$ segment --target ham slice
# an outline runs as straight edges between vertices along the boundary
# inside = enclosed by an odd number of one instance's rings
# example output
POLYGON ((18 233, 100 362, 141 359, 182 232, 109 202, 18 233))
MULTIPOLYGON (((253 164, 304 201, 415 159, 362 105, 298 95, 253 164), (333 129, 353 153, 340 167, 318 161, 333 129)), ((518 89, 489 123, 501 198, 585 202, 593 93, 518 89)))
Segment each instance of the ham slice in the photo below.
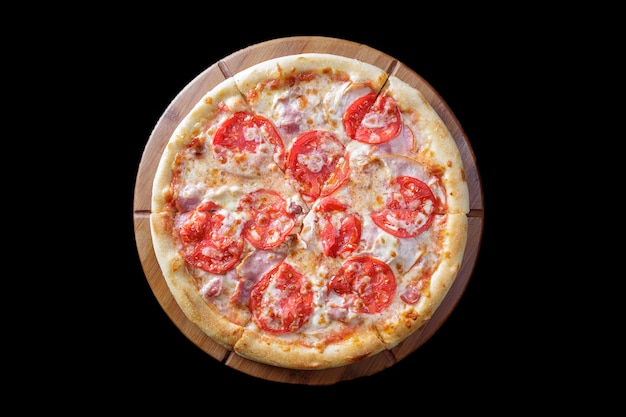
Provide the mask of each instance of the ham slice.
POLYGON ((251 289, 262 276, 274 266, 284 260, 286 254, 280 252, 268 250, 256 250, 244 258, 237 268, 238 282, 237 287, 231 299, 234 304, 243 305, 248 303, 250 296, 251 289))

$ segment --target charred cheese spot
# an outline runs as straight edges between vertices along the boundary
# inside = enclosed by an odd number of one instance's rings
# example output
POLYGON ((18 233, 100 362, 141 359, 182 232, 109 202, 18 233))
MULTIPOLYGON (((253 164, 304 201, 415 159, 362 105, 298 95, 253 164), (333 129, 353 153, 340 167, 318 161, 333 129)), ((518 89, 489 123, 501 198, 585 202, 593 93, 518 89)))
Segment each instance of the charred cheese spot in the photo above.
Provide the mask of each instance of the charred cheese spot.
POLYGON ((174 272, 178 271, 183 268, 184 268, 184 261, 181 260, 183 259, 176 258, 172 263, 171 265, 172 269, 174 272))

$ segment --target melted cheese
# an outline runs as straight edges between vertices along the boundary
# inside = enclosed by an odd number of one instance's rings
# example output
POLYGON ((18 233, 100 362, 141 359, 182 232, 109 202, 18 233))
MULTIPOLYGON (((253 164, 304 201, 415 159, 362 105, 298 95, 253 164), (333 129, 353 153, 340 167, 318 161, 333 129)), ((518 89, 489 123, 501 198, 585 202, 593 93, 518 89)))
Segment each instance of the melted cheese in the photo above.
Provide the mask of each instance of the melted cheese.
MULTIPOLYGON (((257 152, 238 154, 213 148, 212 139, 218 125, 227 116, 228 111, 215 119, 206 130, 196 136, 205 141, 205 146, 182 151, 174 167, 182 172, 174 181, 174 197, 188 202, 187 207, 205 201, 217 202, 224 217, 223 228, 217 233, 240 233, 249 214, 238 212, 239 201, 247 193, 263 188, 277 191, 286 201, 287 211, 298 218, 293 233, 283 244, 271 251, 277 255, 270 262, 267 253, 246 244, 239 265, 222 275, 212 274, 190 267, 200 295, 230 319, 251 329, 259 330, 250 319, 245 296, 239 300, 238 284, 245 285, 247 292, 271 266, 280 261, 287 262, 307 278, 312 287, 314 308, 312 316, 296 334, 281 335, 286 340, 297 340, 314 345, 318 343, 317 335, 338 333, 349 323, 369 324, 378 319, 372 315, 357 314, 351 306, 355 305, 354 295, 340 296, 327 290, 327 283, 340 269, 345 259, 324 256, 315 209, 316 201, 307 203, 298 192, 298 186, 285 176, 272 146, 266 140, 268 132, 258 127, 247 129, 244 133, 245 139, 258 145, 257 152), (233 298, 241 301, 239 308, 233 308, 233 298)), ((362 222, 361 240, 353 256, 368 255, 388 263, 398 280, 397 295, 424 287, 418 281, 422 273, 430 274, 437 266, 445 218, 435 222, 426 232, 414 238, 398 238, 376 226, 368 215, 384 208, 390 179, 399 175, 414 176, 426 182, 439 197, 446 198, 443 188, 429 170, 412 159, 393 157, 394 153, 404 154, 414 152, 416 147, 414 134, 406 124, 395 139, 378 146, 351 140, 345 133, 341 119, 346 108, 356 99, 372 91, 369 86, 357 82, 339 81, 324 73, 318 73, 315 77, 292 84, 279 79, 250 86, 239 86, 247 101, 247 109, 272 121, 280 134, 287 154, 295 140, 303 133, 315 129, 327 131, 335 135, 345 146, 349 157, 350 177, 332 196, 347 204, 351 211, 360 215, 362 222)), ((318 151, 298 155, 298 161, 312 172, 320 172, 326 163, 327 152, 336 154, 336 144, 325 142, 318 151)), ((264 313, 270 317, 273 312, 271 301, 281 298, 280 290, 272 283, 264 296, 269 303, 264 313)), ((368 127, 381 127, 386 121, 382 115, 371 115, 362 122, 368 127)), ((420 222, 413 224, 397 221, 395 226, 410 230, 419 227, 420 222)), ((193 125, 194 132, 204 126, 204 121, 193 125)), ((232 109, 241 109, 241 104, 233 100, 232 109)), ((291 225, 277 224, 279 230, 291 225)), ((282 233, 277 232, 274 236, 277 240, 282 233)), ((425 139, 418 134, 419 143, 425 139)))
MULTIPOLYGON (((295 139, 306 131, 317 129, 326 130, 338 136, 342 142, 347 142, 342 123, 343 109, 349 104, 345 101, 349 96, 344 93, 352 85, 348 82, 339 84, 330 78, 329 74, 321 73, 306 81, 302 81, 295 85, 288 83, 272 84, 270 89, 264 83, 255 87, 254 94, 248 93, 248 97, 255 97, 249 103, 255 112, 264 116, 272 121, 282 136, 287 151, 295 139), (339 107, 331 105, 329 103, 342 103, 339 107)), ((356 95, 350 99, 356 99, 356 95)))
POLYGON ((211 190, 205 194, 204 199, 215 202, 224 209, 230 212, 235 212, 241 198, 244 194, 244 192, 240 186, 229 186, 225 185, 211 190))

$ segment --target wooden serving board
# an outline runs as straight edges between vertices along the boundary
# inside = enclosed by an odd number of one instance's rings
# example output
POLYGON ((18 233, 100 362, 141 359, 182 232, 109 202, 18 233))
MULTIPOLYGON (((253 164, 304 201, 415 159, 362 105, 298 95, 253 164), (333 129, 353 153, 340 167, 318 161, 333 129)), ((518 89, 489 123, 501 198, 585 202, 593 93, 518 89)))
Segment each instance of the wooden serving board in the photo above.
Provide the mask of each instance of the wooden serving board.
POLYGON ((372 375, 395 364, 420 347, 437 331, 453 310, 464 291, 474 268, 480 245, 483 228, 483 197, 480 179, 473 152, 462 128, 452 112, 444 101, 430 85, 416 73, 391 56, 365 45, 335 38, 302 36, 276 39, 253 45, 232 54, 213 64, 187 85, 172 101, 158 121, 149 138, 140 162, 135 183, 133 213, 136 243, 141 263, 150 286, 159 303, 170 318, 185 336, 210 356, 228 366, 250 375, 272 381, 313 385, 329 385, 341 381, 372 375), (329 53, 358 59, 373 64, 400 78, 422 92, 441 117, 454 137, 462 155, 470 194, 469 233, 462 266, 454 283, 445 299, 433 316, 424 326, 396 347, 354 364, 325 370, 292 370, 263 364, 248 360, 216 344, 184 315, 171 295, 156 259, 152 244, 149 220, 152 184, 160 157, 171 135, 177 126, 202 96, 220 82, 250 66, 276 57, 309 52, 329 53))

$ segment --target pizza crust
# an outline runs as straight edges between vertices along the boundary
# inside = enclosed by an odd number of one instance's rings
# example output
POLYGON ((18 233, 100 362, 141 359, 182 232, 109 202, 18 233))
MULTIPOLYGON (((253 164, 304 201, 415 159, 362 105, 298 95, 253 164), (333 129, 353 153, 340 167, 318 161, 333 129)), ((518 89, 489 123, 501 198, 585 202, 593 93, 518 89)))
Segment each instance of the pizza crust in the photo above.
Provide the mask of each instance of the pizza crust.
POLYGON ((325 369, 353 364, 378 353, 385 349, 385 345, 379 337, 375 329, 370 327, 360 328, 354 333, 345 335, 338 340, 327 344, 322 343, 305 345, 293 337, 284 337, 266 334, 253 327, 244 331, 241 337, 234 347, 234 351, 241 356, 257 362, 262 362, 270 365, 302 370, 310 370, 325 369))
POLYGON ((382 88, 388 77, 387 73, 374 65, 353 58, 321 53, 307 53, 305 54, 283 56, 264 61, 233 75, 235 81, 239 89, 244 96, 259 84, 269 80, 292 76, 298 73, 309 71, 321 71, 332 75, 340 71, 348 76, 351 82, 357 84, 368 84, 373 90, 378 91, 382 88))
POLYGON ((444 170, 443 179, 447 193, 447 203, 449 212, 456 213, 469 213, 469 192, 463 169, 463 161, 457 145, 453 137, 439 116, 420 91, 395 76, 390 76, 385 91, 395 98, 403 113, 405 122, 416 134, 416 148, 412 156, 417 160, 429 165, 440 165, 444 170))
POLYGON ((452 286, 462 264, 466 244, 467 224, 467 217, 463 214, 447 214, 447 226, 445 230, 445 239, 443 243, 445 251, 440 262, 431 277, 427 297, 423 297, 417 304, 397 304, 402 308, 378 323, 377 329, 388 350, 395 347, 409 336, 422 327, 430 320, 452 286))
POLYGON ((153 245, 158 262, 168 287, 178 305, 187 318, 217 343, 228 350, 232 350, 233 345, 241 338, 243 327, 227 319, 203 299, 178 248, 174 245, 170 230, 173 219, 170 213, 151 213, 150 217, 153 245))
POLYGON ((168 141, 157 166, 153 183, 151 206, 151 211, 156 213, 164 211, 166 206, 166 198, 171 197, 170 190, 172 178, 172 168, 176 157, 183 147, 187 145, 191 139, 200 133, 201 129, 215 130, 217 125, 223 121, 226 116, 217 112, 221 103, 226 103, 233 112, 247 109, 243 98, 240 94, 233 79, 229 78, 220 83, 204 95, 201 99, 183 119, 177 127, 168 141))

